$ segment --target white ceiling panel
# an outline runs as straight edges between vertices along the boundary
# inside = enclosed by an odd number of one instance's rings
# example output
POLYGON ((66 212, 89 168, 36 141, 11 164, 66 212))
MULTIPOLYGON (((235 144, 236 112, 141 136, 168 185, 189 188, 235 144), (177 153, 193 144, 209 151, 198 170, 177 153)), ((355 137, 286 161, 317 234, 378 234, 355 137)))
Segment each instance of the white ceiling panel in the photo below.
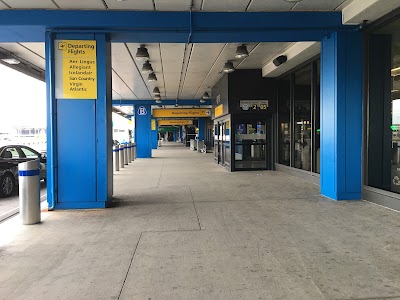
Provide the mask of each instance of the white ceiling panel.
POLYGON ((106 3, 109 9, 122 10, 154 10, 153 3, 153 1, 149 0, 139 0, 123 1, 109 0, 105 0, 106 3))
MULTIPOLYGON (((152 93, 155 86, 159 87, 161 93, 161 97, 165 97, 165 93, 166 93, 164 85, 163 72, 163 67, 161 63, 160 44, 156 43, 148 44, 145 45, 148 51, 150 58, 150 62, 155 73, 157 78, 157 82, 147 82, 147 76, 149 75, 143 74, 142 76, 143 80, 148 88, 150 92, 149 97, 152 93)), ((127 45, 132 55, 135 56, 137 50, 140 46, 140 44, 128 43, 127 45)), ((136 61, 135 62, 140 72, 144 62, 136 61)))
MULTIPOLYGON (((28 49, 24 46, 20 44, 16 43, 0 43, 0 47, 10 52, 19 57, 20 57, 44 70, 45 68, 45 60, 43 57, 28 49)), ((24 44, 27 45, 28 43, 24 44)), ((32 43, 35 44, 37 43, 32 43)))
POLYGON ((4 3, 0 2, 0 10, 9 9, 4 3))
POLYGON ((15 9, 57 9, 57 6, 50 0, 36 0, 32 1, 22 0, 2 0, 12 8, 15 9))
POLYGON ((101 0, 87 0, 81 1, 61 0, 56 0, 53 2, 56 2, 58 6, 62 9, 75 9, 79 10, 84 9, 93 9, 98 10, 107 9, 101 0))
POLYGON ((233 11, 245 11, 245 10, 250 2, 250 0, 204 0, 202 10, 207 11, 228 11, 226 12, 233 11))
POLYGON ((238 66, 239 69, 261 69, 265 65, 279 53, 284 49, 292 43, 261 43, 251 51, 250 56, 243 60, 238 66))
MULTIPOLYGON (((112 43, 112 67, 115 72, 121 79, 127 85, 128 85, 135 95, 140 99, 149 99, 150 97, 147 87, 144 83, 142 78, 134 62, 131 57, 129 52, 124 43, 112 43)), ((126 99, 125 94, 120 91, 120 87, 115 86, 113 81, 113 89, 120 94, 124 96, 126 99)))
POLYGON ((131 89, 129 89, 125 82, 120 78, 117 73, 113 70, 112 75, 112 87, 115 92, 119 94, 122 99, 137 99, 137 98, 134 94, 131 89))
POLYGON ((21 43, 19 44, 27 48, 31 51, 35 53, 39 56, 43 58, 44 60, 45 56, 45 43, 21 43))
POLYGON ((300 11, 330 11, 334 10, 344 3, 346 1, 344 0, 304 0, 300 2, 293 8, 293 10, 300 11))
MULTIPOLYGON (((281 0, 253 0, 250 5, 248 9, 250 11, 287 11, 291 10, 294 6, 295 4, 291 3, 281 0)), ((327 0, 325 1, 329 1, 331 0, 327 0)))
POLYGON ((161 50, 161 55, 163 63, 164 74, 165 78, 165 87, 167 95, 167 98, 172 99, 176 98, 178 94, 182 68, 182 64, 185 53, 185 44, 175 44, 166 43, 160 44, 161 50))
POLYGON ((190 10, 191 0, 154 0, 155 4, 156 10, 163 11, 188 11, 190 10))

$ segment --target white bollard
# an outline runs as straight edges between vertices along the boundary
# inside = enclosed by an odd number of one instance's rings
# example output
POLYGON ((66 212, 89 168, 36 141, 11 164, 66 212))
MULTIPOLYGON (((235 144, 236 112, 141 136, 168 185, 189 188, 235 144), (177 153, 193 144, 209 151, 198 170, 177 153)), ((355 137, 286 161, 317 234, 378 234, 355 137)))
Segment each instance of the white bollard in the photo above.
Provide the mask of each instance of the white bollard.
POLYGON ((113 159, 114 171, 119 171, 119 146, 113 146, 113 159))
POLYGON ((119 158, 120 168, 124 168, 124 146, 125 145, 121 144, 119 146, 119 158))
POLYGON ((40 199, 40 160, 33 160, 27 162, 19 163, 18 165, 19 173, 18 171, 19 179, 19 199, 20 213, 22 224, 27 225, 35 224, 41 222, 40 199))

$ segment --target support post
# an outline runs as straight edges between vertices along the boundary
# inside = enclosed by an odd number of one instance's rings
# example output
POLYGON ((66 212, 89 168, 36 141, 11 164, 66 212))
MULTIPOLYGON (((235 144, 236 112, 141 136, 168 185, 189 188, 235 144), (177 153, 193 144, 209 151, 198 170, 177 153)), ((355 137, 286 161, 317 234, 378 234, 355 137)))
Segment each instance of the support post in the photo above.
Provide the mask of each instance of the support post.
POLYGON ((152 154, 151 133, 151 105, 142 105, 140 106, 135 106, 135 138, 137 154, 137 158, 151 158, 152 154))

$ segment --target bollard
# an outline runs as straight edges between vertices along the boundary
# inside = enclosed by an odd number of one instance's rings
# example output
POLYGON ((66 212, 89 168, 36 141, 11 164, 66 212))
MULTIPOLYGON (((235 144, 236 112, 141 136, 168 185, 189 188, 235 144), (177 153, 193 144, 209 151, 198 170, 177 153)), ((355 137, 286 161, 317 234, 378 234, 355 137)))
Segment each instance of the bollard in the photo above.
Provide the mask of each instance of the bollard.
POLYGON ((131 144, 130 141, 127 145, 127 149, 128 163, 132 162, 131 153, 131 144))
POLYGON ((119 146, 119 158, 120 168, 124 168, 124 146, 125 145, 121 144, 119 146))
POLYGON ((124 146, 124 164, 127 165, 128 165, 128 157, 127 144, 122 145, 124 146))
POLYGON ((131 143, 131 149, 130 147, 131 153, 131 161, 134 161, 135 157, 134 156, 134 143, 131 143))
POLYGON ((113 146, 113 157, 114 171, 119 171, 119 146, 113 146))
POLYGON ((41 222, 40 197, 40 163, 38 159, 30 161, 21 163, 18 164, 19 184, 19 201, 20 213, 22 224, 27 225, 35 224, 41 222))
POLYGON ((137 146, 135 142, 133 145, 134 157, 134 159, 137 159, 137 146))

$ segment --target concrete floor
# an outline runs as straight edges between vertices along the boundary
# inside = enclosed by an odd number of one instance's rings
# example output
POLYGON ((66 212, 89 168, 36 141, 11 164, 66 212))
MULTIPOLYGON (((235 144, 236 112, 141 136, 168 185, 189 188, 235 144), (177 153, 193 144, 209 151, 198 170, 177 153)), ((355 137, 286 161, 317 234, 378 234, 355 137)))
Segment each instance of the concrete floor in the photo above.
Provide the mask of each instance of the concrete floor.
POLYGON ((164 147, 154 152, 154 158, 137 160, 115 175, 115 203, 113 208, 101 210, 44 212, 41 225, 21 226, 17 217, 0 224, 0 299, 186 299, 400 299, 400 222, 399 213, 365 202, 336 202, 320 197, 318 187, 282 173, 262 171, 229 173, 213 163, 213 154, 201 154, 182 147, 164 147))

